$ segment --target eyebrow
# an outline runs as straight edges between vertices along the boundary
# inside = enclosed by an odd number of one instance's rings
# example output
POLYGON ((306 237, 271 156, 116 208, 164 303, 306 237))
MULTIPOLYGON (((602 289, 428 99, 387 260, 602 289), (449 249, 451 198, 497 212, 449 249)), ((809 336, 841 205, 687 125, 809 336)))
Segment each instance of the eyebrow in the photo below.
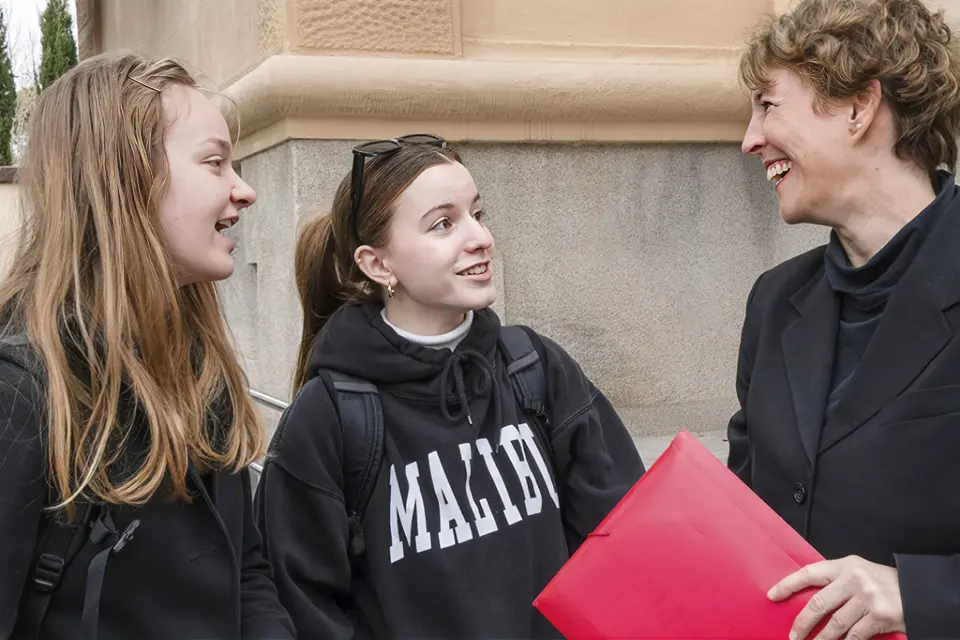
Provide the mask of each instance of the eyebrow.
POLYGON ((202 144, 206 144, 211 143, 217 146, 220 150, 223 155, 229 155, 231 150, 231 146, 229 142, 221 138, 217 137, 209 137, 202 142, 202 144))
MULTIPOLYGON (((442 210, 451 209, 455 209, 456 205, 448 202, 432 207, 431 209, 424 213, 420 220, 422 220, 426 218, 433 213, 442 210)), ((471 206, 479 202, 480 198, 480 194, 478 193, 471 202, 471 206)))

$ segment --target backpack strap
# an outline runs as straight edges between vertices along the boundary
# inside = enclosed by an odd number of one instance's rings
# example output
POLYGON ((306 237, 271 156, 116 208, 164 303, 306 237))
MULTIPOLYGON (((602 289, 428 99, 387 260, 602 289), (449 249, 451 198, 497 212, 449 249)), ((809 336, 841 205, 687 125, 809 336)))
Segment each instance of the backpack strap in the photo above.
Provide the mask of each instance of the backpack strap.
POLYGON ((81 548, 87 537, 87 529, 96 505, 90 502, 83 502, 79 508, 79 518, 74 522, 64 523, 56 521, 53 515, 45 514, 42 526, 45 530, 41 537, 40 552, 27 586, 34 591, 25 600, 18 626, 24 633, 23 637, 35 640, 40 639, 43 621, 53 595, 59 585, 65 570, 81 548))
POLYGON ((501 329, 500 342, 506 355, 507 372, 512 384, 514 393, 522 408, 531 418, 532 427, 537 431, 548 454, 554 484, 560 498, 561 512, 563 511, 563 496, 556 455, 553 445, 553 425, 547 410, 547 387, 545 369, 541 356, 542 344, 539 337, 531 328, 520 326, 503 326, 501 329))
POLYGON ((343 459, 344 499, 349 517, 350 532, 349 551, 352 558, 357 558, 365 552, 365 543, 362 530, 362 522, 382 466, 385 437, 383 415, 378 390, 372 383, 332 370, 327 371, 334 385, 336 403, 342 432, 344 453, 343 459))
MULTIPOLYGON (((26 586, 31 592, 23 601, 23 607, 18 618, 18 638, 21 630, 25 639, 40 639, 43 620, 53 595, 59 585, 66 568, 79 551, 87 537, 88 524, 96 507, 92 502, 78 502, 78 518, 71 522, 60 522, 53 513, 45 511, 40 525, 35 564, 26 586)), ((26 332, 0 334, 0 345, 4 346, 2 358, 18 365, 30 374, 41 389, 45 378, 41 361, 31 347, 26 332)))
MULTIPOLYGON (((550 434, 551 426, 547 416, 546 383, 544 368, 532 337, 526 328, 519 326, 506 326, 501 329, 501 341, 507 356, 507 372, 514 388, 515 394, 523 409, 534 417, 548 437, 550 434)), ((549 436, 546 441, 547 446, 551 442, 549 436)))

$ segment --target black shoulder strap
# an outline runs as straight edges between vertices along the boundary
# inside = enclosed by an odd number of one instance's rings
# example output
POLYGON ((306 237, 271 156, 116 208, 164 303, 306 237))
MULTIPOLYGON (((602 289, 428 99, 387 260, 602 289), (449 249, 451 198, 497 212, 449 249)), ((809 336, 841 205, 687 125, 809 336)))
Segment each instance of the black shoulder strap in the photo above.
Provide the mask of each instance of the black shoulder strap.
POLYGON ((501 330, 501 341, 508 357, 507 364, 507 372, 513 385, 515 393, 523 409, 532 414, 549 431, 550 425, 547 419, 546 392, 546 384, 544 368, 532 338, 524 327, 517 326, 504 326, 501 330))
MULTIPOLYGON (((38 535, 38 544, 35 554, 36 559, 32 574, 26 584, 31 593, 24 593, 24 602, 17 625, 24 638, 36 639, 40 637, 43 620, 54 592, 58 587, 65 568, 80 549, 86 537, 86 529, 94 507, 91 503, 85 502, 78 505, 78 518, 72 522, 59 522, 55 514, 45 511, 38 535)), ((26 332, 0 334, 0 342, 4 347, 1 358, 14 362, 26 370, 42 388, 43 380, 43 369, 39 359, 30 346, 26 332)))
POLYGON ((336 393, 336 402, 343 438, 344 458, 343 462, 344 498, 350 520, 351 533, 350 552, 353 557, 362 555, 366 549, 362 533, 362 521, 382 465, 384 446, 384 423, 378 389, 371 383, 330 369, 329 373, 336 393))
POLYGON ((38 640, 41 636, 42 623, 54 592, 58 587, 65 569, 77 554, 87 538, 86 531, 95 507, 93 503, 87 502, 78 506, 78 520, 68 523, 58 522, 53 514, 46 514, 41 525, 44 531, 40 538, 40 552, 27 586, 34 593, 24 594, 25 602, 17 625, 24 633, 20 637, 38 640))

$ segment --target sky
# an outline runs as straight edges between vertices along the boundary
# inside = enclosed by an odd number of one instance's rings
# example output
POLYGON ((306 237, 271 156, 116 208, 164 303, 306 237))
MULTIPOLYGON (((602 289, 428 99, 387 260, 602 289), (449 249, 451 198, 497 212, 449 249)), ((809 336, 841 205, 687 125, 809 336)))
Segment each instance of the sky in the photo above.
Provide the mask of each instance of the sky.
MULTIPOLYGON (((10 54, 18 87, 28 83, 31 75, 31 58, 39 68, 40 41, 39 16, 47 4, 47 0, 0 0, 0 6, 8 23, 8 31, 10 54)), ((73 21, 74 38, 77 39, 76 8, 74 0, 68 0, 68 5, 73 21)))

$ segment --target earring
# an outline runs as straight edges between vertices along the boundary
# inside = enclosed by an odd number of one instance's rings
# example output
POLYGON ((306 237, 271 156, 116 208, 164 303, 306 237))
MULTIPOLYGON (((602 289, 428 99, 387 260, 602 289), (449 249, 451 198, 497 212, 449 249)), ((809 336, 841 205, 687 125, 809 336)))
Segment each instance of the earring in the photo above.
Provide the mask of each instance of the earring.
POLYGON ((393 298, 395 294, 395 289, 391 282, 390 284, 389 281, 386 286, 388 298, 393 298))
POLYGON ((858 122, 855 124, 855 128, 857 131, 861 130, 862 126, 862 123, 858 122))

